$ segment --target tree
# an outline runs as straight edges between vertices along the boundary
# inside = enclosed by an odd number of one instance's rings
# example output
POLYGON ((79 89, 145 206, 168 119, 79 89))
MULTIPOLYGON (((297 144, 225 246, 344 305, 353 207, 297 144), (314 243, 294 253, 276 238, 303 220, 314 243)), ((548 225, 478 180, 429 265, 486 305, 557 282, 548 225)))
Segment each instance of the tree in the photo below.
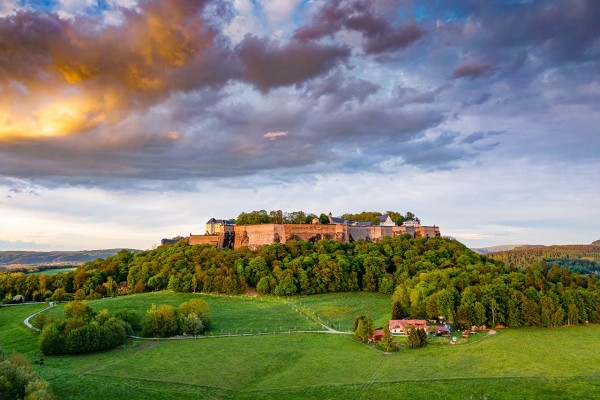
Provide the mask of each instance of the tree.
POLYGON ((319 220, 321 224, 328 224, 330 223, 328 215, 321 213, 319 217, 319 220))
POLYGON ((411 347, 416 348, 420 347, 420 338, 416 328, 411 328, 408 335, 407 342, 407 346, 411 347))
POLYGON ((167 337, 175 335, 178 330, 178 326, 175 308, 169 305, 162 305, 158 307, 154 304, 152 304, 151 308, 147 310, 143 332, 144 336, 152 337, 156 336, 163 337, 167 337))
POLYGON ((108 277, 106 284, 106 292, 108 296, 114 297, 118 295, 118 286, 116 282, 111 278, 113 277, 108 277))
POLYGON ((383 333, 382 342, 387 352, 392 351, 396 349, 396 347, 393 342, 393 336, 392 336, 388 325, 385 325, 383 329, 383 333))
POLYGON ((63 314, 65 319, 75 319, 88 320, 92 318, 95 314, 93 310, 87 302, 74 301, 65 305, 63 314))
POLYGON ((579 323, 579 310, 577 306, 572 303, 568 305, 568 315, 567 313, 568 320, 567 324, 570 325, 575 325, 579 323))
POLYGON ((407 346, 415 348, 423 347, 427 345, 427 334, 424 329, 420 328, 414 328, 414 327, 410 329, 409 334, 407 340, 407 346))
POLYGON ((211 323, 211 312, 207 302, 205 300, 197 298, 193 298, 187 302, 181 303, 178 309, 178 313, 185 317, 193 314, 202 321, 203 329, 209 327, 211 323))
POLYGON ((419 339, 420 346, 418 347, 423 347, 427 345, 427 334, 424 328, 418 328, 417 331, 419 339))
POLYGON ((486 322, 486 313, 485 306, 480 302, 476 302, 475 305, 474 314, 473 312, 474 317, 473 321, 476 325, 480 326, 485 324, 486 322))
POLYGON ((373 330, 373 323, 371 318, 367 315, 362 315, 355 317, 355 321, 354 325, 357 326, 353 329, 356 337, 359 340, 366 342, 371 334, 373 330))
POLYGON ((196 336, 200 334, 204 331, 204 326, 201 319, 193 312, 184 317, 182 326, 181 330, 184 335, 191 335, 196 336))
POLYGON ((57 288, 54 292, 50 299, 54 301, 65 301, 67 298, 67 294, 64 288, 57 288))
POLYGON ((63 354, 66 350, 66 346, 65 339, 61 336, 61 332, 60 332, 56 323, 52 323, 46 325, 42 330, 39 337, 39 341, 41 350, 45 355, 50 355, 63 354))
POLYGON ((400 302, 395 300, 392 304, 391 319, 396 320, 403 318, 404 314, 404 311, 402 306, 400 302))
POLYGON ((9 355, 6 354, 0 350, 0 399, 53 400, 55 398, 47 382, 38 378, 33 371, 30 364, 24 356, 15 352, 9 355))
POLYGON ((84 300, 86 299, 86 295, 84 290, 82 289, 78 289, 75 293, 73 298, 76 300, 80 300, 78 301, 84 300))

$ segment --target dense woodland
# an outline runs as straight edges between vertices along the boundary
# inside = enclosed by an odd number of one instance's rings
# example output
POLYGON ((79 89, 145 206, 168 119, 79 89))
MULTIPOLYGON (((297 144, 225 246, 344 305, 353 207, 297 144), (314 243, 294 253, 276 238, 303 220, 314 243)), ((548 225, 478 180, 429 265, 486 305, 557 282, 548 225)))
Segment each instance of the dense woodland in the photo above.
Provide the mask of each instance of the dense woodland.
POLYGON ((520 247, 512 250, 492 253, 487 256, 506 262, 511 265, 523 268, 536 264, 545 263, 548 268, 558 267, 568 269, 569 271, 581 274, 600 274, 600 244, 592 245, 573 245, 551 246, 520 247))
POLYGON ((395 318, 442 318, 459 326, 504 324, 510 326, 552 326, 600 321, 600 280, 591 276, 583 276, 558 267, 549 269, 542 263, 534 263, 523 268, 472 252, 458 241, 445 238, 414 238, 405 235, 395 238, 388 237, 378 243, 360 241, 349 243, 322 240, 314 244, 302 241, 290 241, 284 244, 276 243, 252 251, 247 248, 232 250, 220 250, 208 245, 189 246, 184 242, 134 254, 124 250, 113 257, 88 263, 78 268, 74 273, 47 275, 0 274, 0 294, 6 301, 20 293, 27 300, 43 300, 71 293, 79 299, 168 289, 183 292, 245 293, 250 285, 262 294, 288 295, 351 291, 381 292, 391 295, 391 315, 395 318))

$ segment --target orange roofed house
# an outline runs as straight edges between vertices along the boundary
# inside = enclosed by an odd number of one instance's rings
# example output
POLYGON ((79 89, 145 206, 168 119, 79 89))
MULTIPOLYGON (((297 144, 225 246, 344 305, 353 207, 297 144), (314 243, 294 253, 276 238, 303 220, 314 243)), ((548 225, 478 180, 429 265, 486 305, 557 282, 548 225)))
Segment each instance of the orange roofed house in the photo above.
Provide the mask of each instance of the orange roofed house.
POLYGON ((427 326, 426 320, 406 319, 399 320, 389 320, 389 328, 391 333, 397 335, 407 335, 411 328, 422 329, 426 330, 427 326))

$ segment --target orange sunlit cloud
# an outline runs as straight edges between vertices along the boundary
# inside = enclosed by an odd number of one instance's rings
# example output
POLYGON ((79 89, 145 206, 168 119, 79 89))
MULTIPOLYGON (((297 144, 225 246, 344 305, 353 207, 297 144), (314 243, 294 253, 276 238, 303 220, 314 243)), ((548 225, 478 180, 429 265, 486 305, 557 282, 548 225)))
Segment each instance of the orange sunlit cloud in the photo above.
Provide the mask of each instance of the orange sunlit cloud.
POLYGON ((84 133, 97 127, 104 122, 117 123, 134 108, 152 103, 172 90, 172 75, 184 66, 189 65, 200 52, 212 45, 213 34, 205 30, 198 15, 201 5, 190 2, 156 2, 143 3, 138 10, 127 10, 125 22, 119 26, 102 27, 90 19, 61 20, 58 16, 24 12, 16 15, 11 25, 6 25, 0 33, 0 57, 5 54, 10 61, 3 69, 4 75, 0 77, 0 140, 10 140, 16 138, 57 137, 84 133))

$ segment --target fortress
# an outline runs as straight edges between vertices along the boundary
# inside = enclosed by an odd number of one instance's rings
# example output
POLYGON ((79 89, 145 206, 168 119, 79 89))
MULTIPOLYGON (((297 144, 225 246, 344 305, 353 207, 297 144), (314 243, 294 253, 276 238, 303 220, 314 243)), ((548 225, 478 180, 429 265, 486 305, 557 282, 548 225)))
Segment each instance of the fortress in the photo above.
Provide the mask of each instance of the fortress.
POLYGON ((282 224, 236 225, 230 221, 211 218, 206 225, 206 233, 202 235, 189 235, 189 245, 202 244, 210 244, 218 248, 229 248, 236 249, 242 247, 253 249, 273 243, 285 243, 290 240, 301 240, 313 242, 323 239, 329 239, 344 243, 352 242, 360 239, 375 242, 381 241, 385 237, 394 237, 405 234, 415 237, 433 237, 440 236, 439 226, 422 226, 416 221, 406 221, 399 226, 388 216, 379 216, 380 225, 374 225, 370 223, 355 221, 334 217, 329 213, 329 224, 322 224, 315 221, 311 224, 282 224))

